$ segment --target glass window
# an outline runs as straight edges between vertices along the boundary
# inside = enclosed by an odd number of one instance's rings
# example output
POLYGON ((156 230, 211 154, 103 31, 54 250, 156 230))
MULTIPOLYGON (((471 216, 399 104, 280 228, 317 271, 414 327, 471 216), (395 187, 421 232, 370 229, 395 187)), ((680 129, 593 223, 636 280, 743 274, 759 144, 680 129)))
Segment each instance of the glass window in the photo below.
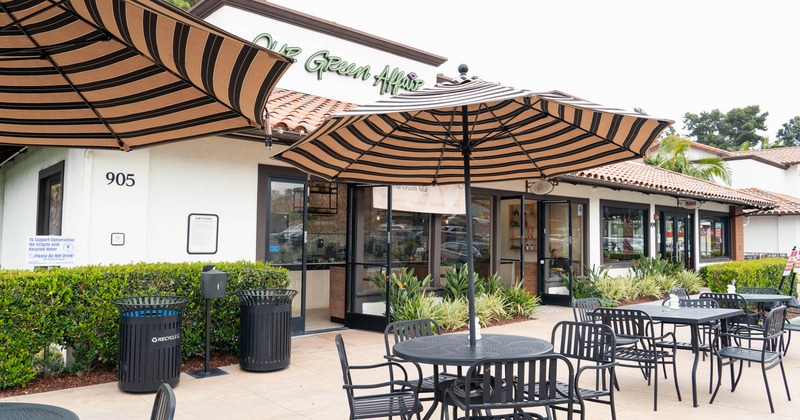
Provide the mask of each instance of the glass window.
MULTIPOLYGON (((473 195, 472 200, 472 208, 473 250, 475 272, 485 277, 491 275, 491 254, 492 196, 473 195)), ((442 224, 440 230, 441 240, 440 253, 441 257, 440 266, 440 274, 443 278, 445 270, 458 268, 467 261, 469 254, 467 249, 466 234, 466 219, 464 214, 442 215, 442 224)), ((442 285, 444 281, 442 277, 442 285)))
POLYGON ((308 263, 344 263, 346 259, 346 236, 347 220, 346 216, 347 200, 347 187, 343 184, 312 181, 309 185, 308 208, 308 263))
POLYGON ((700 258, 713 258, 730 257, 729 246, 729 216, 703 214, 700 219, 700 258))
POLYGON ((37 215, 37 225, 36 229, 37 235, 61 235, 62 229, 63 183, 64 162, 63 161, 39 172, 39 178, 38 204, 37 215))
POLYGON ((602 219, 603 233, 603 263, 625 262, 636 259, 646 254, 646 230, 647 210, 643 209, 604 206, 602 219))

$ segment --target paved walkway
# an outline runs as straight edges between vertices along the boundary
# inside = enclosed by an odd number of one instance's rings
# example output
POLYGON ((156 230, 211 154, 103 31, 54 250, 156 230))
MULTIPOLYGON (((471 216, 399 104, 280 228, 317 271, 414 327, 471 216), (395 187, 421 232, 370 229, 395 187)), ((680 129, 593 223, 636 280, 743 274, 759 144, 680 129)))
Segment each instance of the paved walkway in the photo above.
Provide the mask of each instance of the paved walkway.
MULTIPOLYGON (((175 391, 177 399, 176 419, 345 419, 349 416, 345 395, 341 387, 342 379, 333 332, 293 337, 291 365, 284 370, 266 373, 244 372, 236 365, 220 367, 229 375, 200 379, 183 374, 175 391)), ((617 393, 617 416, 619 420, 636 420, 656 416, 667 419, 729 419, 741 418, 798 419, 799 403, 787 401, 778 369, 768 371, 776 413, 770 414, 760 370, 757 366, 745 369, 741 383, 734 394, 729 391, 727 375, 714 405, 708 405, 708 361, 701 363, 698 374, 698 394, 700 407, 691 407, 691 353, 681 351, 678 361, 679 381, 684 401, 677 400, 671 376, 666 380, 660 378, 658 412, 652 412, 653 389, 647 386, 640 373, 633 369, 618 369, 621 391, 617 393)), ((132 394, 119 391, 116 382, 80 388, 1 399, 5 401, 39 402, 65 407, 77 413, 82 420, 132 419, 147 419, 150 415, 154 394, 132 394)), ((535 320, 482 329, 484 333, 503 333, 525 335, 548 339, 553 325, 559 321, 573 319, 570 308, 546 306, 541 308, 535 320)), ((382 333, 344 329, 343 334, 351 364, 367 364, 381 361, 384 350, 382 333)), ((800 343, 794 343, 785 362, 790 389, 800 398, 800 343)), ((610 419, 607 405, 589 404, 587 419, 610 419)), ((384 379, 375 376, 366 380, 384 379)))

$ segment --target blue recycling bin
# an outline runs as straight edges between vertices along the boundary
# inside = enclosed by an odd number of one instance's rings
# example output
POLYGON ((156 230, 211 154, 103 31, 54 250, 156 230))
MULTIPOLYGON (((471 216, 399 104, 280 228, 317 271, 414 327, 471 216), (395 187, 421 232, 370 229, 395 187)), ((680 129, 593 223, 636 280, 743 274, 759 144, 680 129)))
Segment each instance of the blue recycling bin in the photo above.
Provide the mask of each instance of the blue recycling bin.
POLYGON ((179 296, 138 296, 112 300, 120 312, 118 378, 118 387, 123 391, 140 393, 157 391, 161 383, 167 383, 175 388, 180 378, 181 354, 182 312, 188 300, 179 296))

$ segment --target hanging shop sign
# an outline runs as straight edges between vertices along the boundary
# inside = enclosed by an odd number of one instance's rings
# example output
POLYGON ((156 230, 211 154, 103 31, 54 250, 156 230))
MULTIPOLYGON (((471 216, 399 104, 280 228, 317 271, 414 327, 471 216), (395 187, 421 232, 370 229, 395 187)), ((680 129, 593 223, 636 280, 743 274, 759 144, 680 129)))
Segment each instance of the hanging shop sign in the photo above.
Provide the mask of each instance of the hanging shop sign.
MULTIPOLYGON (((424 213, 449 214, 465 214, 465 208, 464 187, 462 183, 458 185, 430 186, 408 186, 398 185, 392 186, 392 211, 406 211, 424 213)), ((373 188, 373 207, 377 209, 387 209, 387 188, 373 188)))
MULTIPOLYGON (((384 65, 380 71, 374 71, 370 65, 363 65, 350 61, 327 50, 319 50, 309 55, 305 60, 304 68, 307 72, 316 74, 317 80, 322 80, 325 75, 332 74, 351 78, 355 80, 372 81, 373 86, 377 87, 381 95, 386 94, 393 95, 397 94, 399 90, 416 91, 423 87, 425 83, 415 72, 408 72, 389 65, 384 65)), ((276 50, 278 43, 269 33, 262 33, 255 38, 253 42, 291 58, 300 61, 303 48, 286 44, 276 50)))
POLYGON ((692 210, 697 209, 701 206, 701 202, 699 200, 689 199, 679 198, 678 201, 678 206, 682 208, 692 210))

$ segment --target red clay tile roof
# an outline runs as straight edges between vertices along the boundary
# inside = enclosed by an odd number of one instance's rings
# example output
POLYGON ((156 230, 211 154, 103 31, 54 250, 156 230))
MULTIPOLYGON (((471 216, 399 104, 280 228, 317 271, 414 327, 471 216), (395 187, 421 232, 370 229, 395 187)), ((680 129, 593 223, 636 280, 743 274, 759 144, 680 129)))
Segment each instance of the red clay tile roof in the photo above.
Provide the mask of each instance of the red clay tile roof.
POLYGON ((267 105, 270 117, 270 124, 274 130, 284 129, 304 134, 310 132, 322 123, 327 115, 331 115, 351 109, 358 105, 285 89, 275 88, 270 96, 267 105))
MULTIPOLYGON (((693 140, 691 147, 699 149, 715 155, 720 157, 724 157, 729 156, 731 152, 700 143, 693 140)), ((658 151, 660 146, 661 140, 653 143, 646 153, 650 154, 656 154, 658 151)))
POLYGON ((800 147, 782 147, 770 149, 729 152, 729 156, 735 158, 739 159, 747 157, 759 158, 786 166, 798 164, 800 163, 800 147))
POLYGON ((760 210, 746 213, 749 215, 800 215, 800 198, 785 195, 756 188, 748 188, 739 190, 748 194, 754 196, 773 202, 776 206, 772 209, 760 210))
POLYGON ((698 179, 638 162, 628 161, 556 177, 560 180, 580 184, 594 185, 680 197, 692 198, 707 201, 735 204, 746 207, 767 208, 772 207, 772 201, 711 182, 698 179))

